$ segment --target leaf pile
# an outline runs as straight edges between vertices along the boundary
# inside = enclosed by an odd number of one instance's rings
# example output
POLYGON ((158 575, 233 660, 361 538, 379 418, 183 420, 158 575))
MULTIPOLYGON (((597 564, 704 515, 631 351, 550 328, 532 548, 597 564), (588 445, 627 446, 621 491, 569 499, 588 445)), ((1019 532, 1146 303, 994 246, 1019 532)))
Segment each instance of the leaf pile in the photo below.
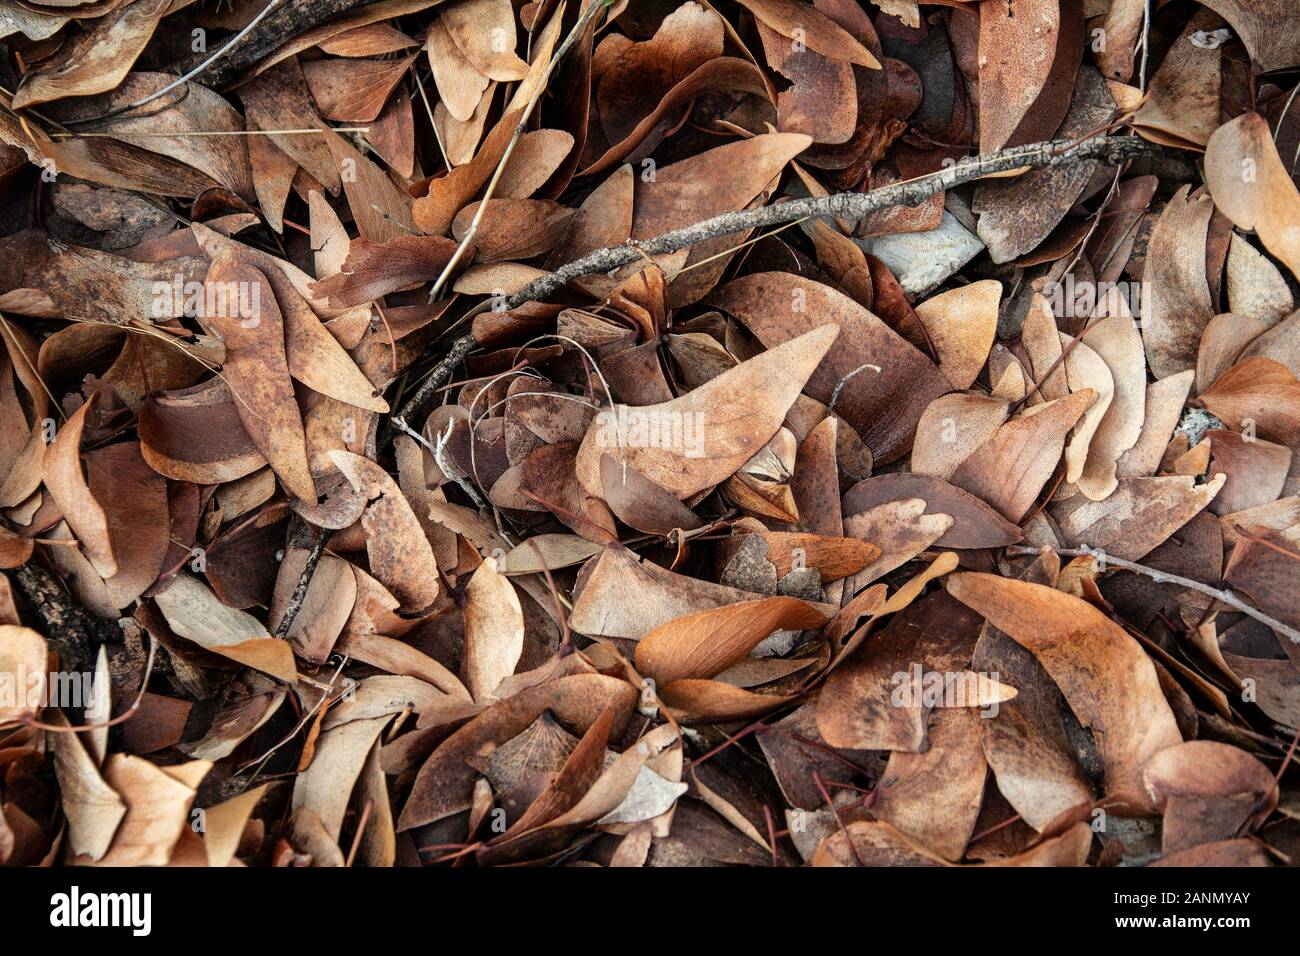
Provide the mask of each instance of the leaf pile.
POLYGON ((960 866, 1270 865, 1300 862, 1300 390, 1299 7, 1287 0, 1146 4, 1139 0, 570 0, 3 0, 0 30, 0 865, 515 866, 960 866), (782 220, 783 204, 900 188, 898 199, 851 219, 838 199, 782 220), (1100 136, 1124 145, 1123 160, 1061 152, 1100 136), (721 216, 663 252, 653 239, 721 216))

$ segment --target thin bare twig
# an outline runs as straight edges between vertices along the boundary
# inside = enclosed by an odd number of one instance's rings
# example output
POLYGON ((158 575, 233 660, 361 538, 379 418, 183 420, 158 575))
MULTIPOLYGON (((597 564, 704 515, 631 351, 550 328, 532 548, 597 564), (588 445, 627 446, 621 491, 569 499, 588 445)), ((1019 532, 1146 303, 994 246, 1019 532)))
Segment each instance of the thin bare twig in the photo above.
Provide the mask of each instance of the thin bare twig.
MULTIPOLYGON (((202 131, 198 130, 176 131, 139 131, 117 130, 106 132, 56 132, 49 134, 52 138, 114 138, 129 141, 130 138, 182 138, 237 137, 291 135, 323 135, 327 130, 323 128, 301 128, 295 129, 202 131)), ((333 127, 329 130, 336 133, 368 133, 371 127, 333 127)))
POLYGON ((235 47, 281 4, 284 0, 270 0, 267 6, 239 31, 223 46, 192 69, 184 73, 175 80, 145 97, 95 116, 67 121, 66 126, 79 126, 108 119, 138 108, 156 100, 201 74, 212 64, 235 47))
MULTIPOLYGON (((151 633, 146 632, 149 638, 149 651, 139 687, 135 698, 130 706, 116 717, 103 721, 86 724, 64 726, 45 723, 32 716, 24 718, 20 722, 29 727, 50 732, 77 733, 109 728, 130 720, 138 713, 153 671, 157 647, 157 641, 151 633)), ((95 694, 100 693, 101 689, 96 687, 95 694)), ((107 693, 107 687, 102 692, 107 693)))
MULTIPOLYGON (((1112 165, 1137 156, 1158 151, 1162 148, 1141 138, 1103 135, 1076 141, 1047 141, 1008 149, 982 157, 972 157, 936 172, 863 193, 841 193, 819 198, 812 197, 727 213, 647 239, 599 249, 536 279, 504 300, 505 312, 554 293, 576 278, 615 270, 647 256, 664 255, 716 237, 812 217, 824 217, 856 221, 877 210, 898 206, 916 206, 935 194, 993 174, 1065 165, 1089 159, 1101 159, 1112 165)), ((447 355, 435 366, 399 413, 407 421, 415 420, 469 352, 478 346, 471 331, 454 340, 447 355)), ((471 316, 488 310, 489 304, 485 303, 470 312, 471 316)))
MULTIPOLYGON (((1101 557, 1096 549, 1080 548, 1053 548, 1057 554, 1072 557, 1096 557, 1103 561, 1107 567, 1130 571, 1150 578, 1159 583, 1168 583, 1193 590, 1213 598, 1221 603, 1253 618, 1295 643, 1300 644, 1300 631, 1271 617, 1244 601, 1228 590, 1217 588, 1189 578, 1163 571, 1107 554, 1101 557)), ((1037 555, 1040 549, 1030 546, 1014 545, 1007 548, 1008 553, 1016 555, 1037 555)))
POLYGON ((458 265, 475 238, 486 208, 519 140, 525 131, 531 115, 546 88, 552 73, 587 29, 592 20, 598 12, 608 6, 607 0, 592 0, 563 42, 550 59, 544 73, 522 111, 513 134, 496 167, 464 237, 432 287, 429 296, 430 303, 438 299, 444 286, 458 265))

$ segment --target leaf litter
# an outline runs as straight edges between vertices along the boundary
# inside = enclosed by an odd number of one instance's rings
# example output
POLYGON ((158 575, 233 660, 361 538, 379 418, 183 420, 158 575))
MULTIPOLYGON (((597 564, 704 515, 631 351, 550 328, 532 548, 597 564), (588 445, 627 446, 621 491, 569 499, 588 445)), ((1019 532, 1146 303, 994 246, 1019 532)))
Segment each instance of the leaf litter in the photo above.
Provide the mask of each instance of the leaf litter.
POLYGON ((1299 864, 1300 720, 1300 210, 1299 10, 1286 2, 1142 5, 1058 0, 776 0, 633 2, 337 0, 290 24, 272 2, 0 3, 0 865, 138 866, 1054 866, 1299 864))

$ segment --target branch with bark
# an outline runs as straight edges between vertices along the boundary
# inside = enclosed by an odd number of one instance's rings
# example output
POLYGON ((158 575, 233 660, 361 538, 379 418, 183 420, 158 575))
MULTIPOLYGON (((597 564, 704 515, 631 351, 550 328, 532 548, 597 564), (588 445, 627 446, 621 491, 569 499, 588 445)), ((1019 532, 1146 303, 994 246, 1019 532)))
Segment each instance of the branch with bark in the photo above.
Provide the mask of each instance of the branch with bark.
MULTIPOLYGON (((937 193, 992 175, 1066 165, 1095 159, 1111 165, 1160 151, 1161 147, 1137 137, 1104 135, 1076 141, 1047 141, 1007 149, 987 156, 971 157, 930 174, 863 193, 841 193, 819 198, 804 198, 751 209, 727 213, 641 241, 630 240, 620 245, 599 249, 530 282, 503 302, 505 312, 546 297, 577 278, 615 270, 644 258, 671 253, 709 239, 819 216, 855 222, 874 212, 896 206, 916 206, 937 193)), ((477 345, 471 331, 453 341, 447 353, 403 406, 398 417, 408 423, 423 413, 437 391, 449 381, 454 370, 477 345)), ((469 314, 473 315, 488 310, 483 304, 469 314)))
POLYGON ((121 632, 116 622, 98 617, 78 602, 55 576, 35 561, 29 561, 12 572, 14 582, 41 623, 41 630, 62 652, 71 669, 83 671, 92 670, 99 645, 121 642, 121 632))

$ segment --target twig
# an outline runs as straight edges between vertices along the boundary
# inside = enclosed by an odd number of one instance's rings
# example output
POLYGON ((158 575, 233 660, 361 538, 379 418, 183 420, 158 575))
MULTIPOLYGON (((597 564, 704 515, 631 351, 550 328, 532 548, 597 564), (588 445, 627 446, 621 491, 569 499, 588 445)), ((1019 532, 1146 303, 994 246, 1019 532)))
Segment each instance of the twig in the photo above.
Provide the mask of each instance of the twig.
POLYGON ((453 340, 448 352, 431 371, 413 395, 402 408, 401 413, 392 420, 396 426, 399 419, 403 424, 421 414, 431 399, 450 378, 455 369, 478 344, 471 331, 453 340))
MULTIPOLYGON (((20 722, 27 726, 46 731, 68 733, 79 733, 102 729, 107 729, 130 720, 138 713, 153 671, 157 647, 157 642, 152 633, 145 632, 149 635, 149 649, 146 663, 136 695, 131 705, 116 717, 106 720, 88 724, 64 726, 45 723, 40 721, 33 716, 26 717, 20 722)), ((100 692, 97 687, 96 693, 100 692)))
MULTIPOLYGON (((113 138, 127 140, 134 138, 241 137, 291 135, 324 135, 327 130, 323 128, 303 128, 297 129, 206 131, 195 130, 177 131, 144 131, 116 130, 105 132, 56 132, 49 134, 53 138, 113 138)), ((370 126, 359 127, 330 127, 329 131, 336 133, 369 133, 370 126)))
POLYGON ((295 738, 299 732, 309 724, 320 709, 332 702, 330 694, 349 660, 345 655, 340 661, 328 684, 323 689, 319 699, 299 720, 293 728, 261 756, 245 763, 234 771, 236 775, 242 775, 251 768, 258 768, 248 782, 249 786, 260 772, 260 768, 279 750, 295 738))
POLYGON ((158 99, 204 72, 209 66, 236 46, 247 36, 280 4, 283 0, 270 0, 267 6, 239 31, 223 46, 211 55, 167 85, 140 99, 92 117, 67 121, 66 126, 78 126, 101 121, 117 116, 145 105, 158 99))
POLYGON ((826 217, 856 221, 880 209, 898 206, 915 206, 937 193, 996 173, 1058 166, 1102 157, 1111 165, 1144 153, 1155 152, 1159 147, 1134 137, 1100 136, 1076 142, 1052 141, 1029 144, 981 157, 972 157, 933 173, 864 193, 841 193, 819 198, 810 197, 747 210, 726 213, 652 238, 596 251, 531 282, 504 302, 507 311, 550 294, 574 279, 619 268, 646 255, 664 255, 715 237, 804 218, 826 217))
POLYGON ((848 847, 857 867, 864 867, 865 865, 839 812, 822 780, 818 771, 814 770, 812 776, 817 788, 833 815, 839 829, 848 844, 848 847))
POLYGON ((1150 48, 1150 33, 1152 0, 1144 0, 1143 9, 1143 27, 1141 37, 1142 56, 1139 68, 1139 90, 1145 94, 1147 79, 1147 70, 1150 48))
POLYGON ((297 583, 274 634, 276 638, 283 639, 287 637, 290 629, 302 607, 317 566, 325 548, 327 536, 322 529, 314 529, 315 537, 308 552, 306 561, 297 583))
MULTIPOLYGON (((289 40, 369 2, 369 0, 287 0, 266 21, 262 29, 205 73, 204 84, 213 88, 224 86, 245 70, 276 51, 289 40)), ((184 74, 190 72, 198 55, 172 64, 167 70, 184 74)))
MULTIPOLYGON (((863 193, 841 193, 819 198, 811 197, 724 214, 641 241, 599 249, 534 280, 504 301, 504 312, 544 298, 580 277, 611 271, 650 255, 668 254, 712 238, 811 217, 859 220, 877 210, 898 206, 916 206, 937 193, 996 173, 1058 166, 1090 159, 1103 159, 1111 165, 1145 154, 1160 152, 1161 147, 1138 137, 1099 136, 1079 141, 1048 141, 1012 148, 981 157, 972 157, 933 173, 863 193)), ((448 381, 455 368, 477 344, 471 331, 454 340, 446 357, 438 363, 399 413, 407 421, 417 418, 436 392, 448 381)))
POLYGON ((361 844, 365 829, 374 807, 374 801, 368 799, 364 805, 348 855, 344 864, 345 868, 351 868, 361 844))
POLYGON ((762 807, 767 828, 773 866, 778 868, 781 864, 777 852, 777 839, 775 825, 773 815, 769 806, 765 803, 762 807))
MULTIPOLYGON (((1300 631, 1265 614, 1236 596, 1231 591, 1214 587, 1192 579, 1169 573, 1107 554, 1100 558, 1106 566, 1126 570, 1146 576, 1159 583, 1168 583, 1193 590, 1213 598, 1223 604, 1251 617, 1284 636, 1294 643, 1300 644, 1300 631)), ((1099 557, 1096 549, 1076 548, 1053 548, 1057 554, 1072 557, 1099 557)), ((1036 555, 1040 553, 1039 549, 1031 546, 1014 545, 1007 548, 1008 553, 1018 555, 1036 555)))
POLYGON ((607 0, 592 0, 563 42, 553 55, 520 116, 512 136, 499 161, 480 201, 467 231, 453 255, 436 280, 429 294, 429 302, 437 301, 444 286, 473 242, 487 206, 520 138, 526 130, 527 124, 555 69, 586 30, 597 13, 608 6, 607 0))

